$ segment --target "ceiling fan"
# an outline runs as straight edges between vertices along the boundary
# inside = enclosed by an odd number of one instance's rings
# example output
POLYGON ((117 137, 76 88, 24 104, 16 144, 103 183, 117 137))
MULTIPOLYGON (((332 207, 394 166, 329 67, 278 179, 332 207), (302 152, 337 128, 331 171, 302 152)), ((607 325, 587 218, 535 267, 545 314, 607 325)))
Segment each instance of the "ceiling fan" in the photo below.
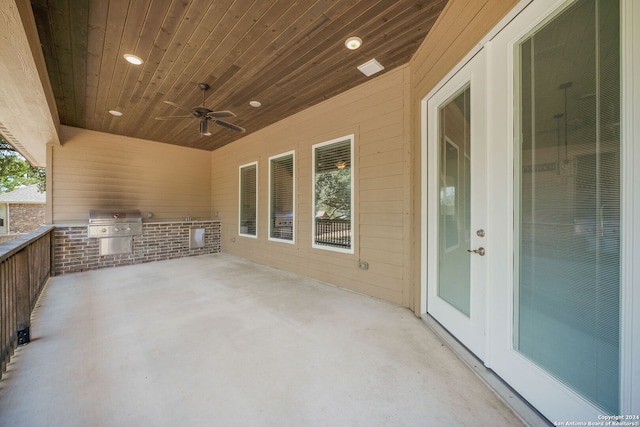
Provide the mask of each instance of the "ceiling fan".
POLYGON ((230 111, 225 110, 221 111, 214 111, 208 108, 204 107, 205 99, 205 92, 211 87, 205 83, 198 83, 198 86, 202 92, 203 101, 200 107, 187 108, 170 101, 165 100, 164 102, 172 106, 188 112, 190 115, 174 116, 169 116, 155 117, 156 120, 168 120, 175 119, 194 118, 199 120, 199 130, 201 136, 210 136, 211 134, 208 129, 208 125, 209 121, 235 131, 242 132, 246 131, 244 128, 220 119, 223 118, 234 117, 237 115, 230 111))

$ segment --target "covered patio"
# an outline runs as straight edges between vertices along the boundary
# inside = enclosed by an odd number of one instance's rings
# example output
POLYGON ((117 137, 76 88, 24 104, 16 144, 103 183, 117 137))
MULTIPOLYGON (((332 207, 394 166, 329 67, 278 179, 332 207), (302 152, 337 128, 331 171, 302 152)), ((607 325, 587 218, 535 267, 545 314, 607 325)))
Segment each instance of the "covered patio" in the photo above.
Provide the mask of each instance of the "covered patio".
POLYGON ((0 426, 94 426, 315 425, 434 425, 513 426, 523 424, 507 405, 426 325, 407 308, 226 254, 206 255, 51 277, 33 312, 31 344, 17 349, 0 384, 0 426))
POLYGON ((640 173, 640 120, 640 2, 633 0, 340 0, 284 1, 91 0, 78 2, 0 0, 1 136, 33 165, 46 168, 46 226, 0 245, 0 426, 77 425, 540 425, 595 422, 626 416, 640 426, 640 317, 635 314, 640 303, 640 173), (92 210, 110 213, 109 231, 128 230, 126 235, 89 234, 92 210), (121 226, 121 212, 136 212, 135 233, 121 226))

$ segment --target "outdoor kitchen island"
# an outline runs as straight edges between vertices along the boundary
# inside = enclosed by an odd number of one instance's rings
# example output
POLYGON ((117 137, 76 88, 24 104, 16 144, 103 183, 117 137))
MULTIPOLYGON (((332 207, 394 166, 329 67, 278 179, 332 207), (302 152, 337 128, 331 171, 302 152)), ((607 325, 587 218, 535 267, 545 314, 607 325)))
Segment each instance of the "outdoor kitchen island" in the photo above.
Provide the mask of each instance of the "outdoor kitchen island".
POLYGON ((194 220, 190 221, 174 221, 142 222, 142 234, 132 236, 132 243, 131 252, 108 255, 100 255, 100 238, 89 237, 88 230, 88 223, 60 224, 55 224, 53 260, 54 275, 58 275, 110 267, 143 263, 220 252, 220 220, 194 220))

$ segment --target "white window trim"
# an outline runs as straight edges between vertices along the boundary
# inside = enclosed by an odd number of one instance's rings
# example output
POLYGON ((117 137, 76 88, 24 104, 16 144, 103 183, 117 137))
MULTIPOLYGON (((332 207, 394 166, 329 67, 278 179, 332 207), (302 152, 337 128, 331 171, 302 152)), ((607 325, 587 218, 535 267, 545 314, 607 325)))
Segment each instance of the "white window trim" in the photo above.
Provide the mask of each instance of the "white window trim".
POLYGON ((354 156, 354 146, 355 134, 351 134, 320 143, 312 145, 312 180, 311 203, 312 208, 311 217, 311 238, 312 248, 342 253, 353 254, 354 252, 355 233, 354 214, 355 210, 354 189, 354 173, 355 169, 354 156), (315 225, 316 206, 315 193, 315 173, 316 169, 315 158, 316 149, 325 146, 341 142, 346 140, 350 140, 350 161, 351 169, 350 186, 351 212, 350 216, 351 230, 351 244, 349 249, 345 249, 315 244, 315 225))
POLYGON ((269 157, 268 161, 269 167, 268 176, 269 174, 268 185, 268 198, 267 221, 268 240, 271 241, 291 244, 295 244, 296 240, 296 164, 295 149, 287 152, 282 153, 269 157), (281 158, 282 157, 292 155, 293 170, 292 195, 293 193, 292 208, 292 240, 271 237, 272 231, 271 211, 272 201, 271 186, 272 184, 271 179, 272 172, 271 170, 272 160, 281 158))
POLYGON ((238 234, 239 236, 257 239, 258 237, 258 220, 259 216, 258 197, 258 161, 253 162, 249 163, 239 166, 238 173, 238 181, 239 185, 238 190, 238 234), (255 203, 256 211, 256 231, 255 235, 247 234, 241 232, 242 212, 242 171, 243 169, 251 166, 255 166, 256 170, 256 181, 255 185, 256 191, 256 205, 255 203))

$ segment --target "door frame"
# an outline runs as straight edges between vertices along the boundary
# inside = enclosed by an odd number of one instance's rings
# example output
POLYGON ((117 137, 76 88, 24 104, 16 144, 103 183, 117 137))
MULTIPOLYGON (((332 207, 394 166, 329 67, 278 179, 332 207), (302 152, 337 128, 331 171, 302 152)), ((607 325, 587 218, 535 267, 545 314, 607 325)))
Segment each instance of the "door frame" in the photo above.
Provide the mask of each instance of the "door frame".
POLYGON ((621 85, 625 88, 621 95, 621 140, 630 141, 623 145, 621 153, 621 174, 622 178, 621 197, 622 202, 621 213, 621 264, 621 319, 620 352, 621 356, 620 403, 622 412, 628 414, 640 414, 640 337, 640 313, 637 308, 640 307, 640 222, 636 219, 640 218, 640 172, 637 167, 640 163, 640 123, 637 119, 640 115, 640 3, 633 0, 621 0, 621 85))
MULTIPOLYGON (((490 196, 487 229, 493 231, 491 253, 493 260, 488 264, 486 296, 487 324, 486 335, 487 349, 484 361, 487 367, 494 368, 504 363, 504 353, 513 352, 512 332, 513 325, 503 319, 512 319, 514 306, 513 297, 513 216, 514 190, 513 173, 514 151, 511 145, 492 147, 496 137, 513 134, 513 44, 536 25, 565 4, 569 0, 523 0, 470 51, 420 103, 421 168, 421 228, 420 243, 421 259, 425 261, 430 254, 428 250, 428 195, 427 178, 428 153, 427 101, 483 47, 487 49, 487 69, 488 79, 487 92, 492 94, 492 105, 501 105, 503 109, 488 116, 488 189, 490 196), (529 13, 537 9, 530 25, 523 29, 504 52, 500 52, 491 42, 517 15, 529 13), (501 55, 509 55, 505 66, 494 59, 501 55), (506 230, 496 236, 499 229, 506 230)), ((621 0, 621 141, 621 218, 622 222, 621 235, 620 412, 624 415, 640 414, 640 338, 640 313, 633 307, 640 307, 640 222, 635 218, 640 218, 640 171, 633 168, 640 163, 640 121, 634 119, 640 116, 640 25, 640 4, 634 0, 621 0)), ((419 310, 420 315, 427 314, 427 270, 421 260, 419 310)), ((597 418, 597 412, 591 404, 585 401, 585 410, 597 418)), ((501 372, 495 371, 518 390, 511 377, 501 372)), ((539 376, 550 375, 540 369, 539 376)), ((567 388, 567 393, 576 394, 567 388)))

